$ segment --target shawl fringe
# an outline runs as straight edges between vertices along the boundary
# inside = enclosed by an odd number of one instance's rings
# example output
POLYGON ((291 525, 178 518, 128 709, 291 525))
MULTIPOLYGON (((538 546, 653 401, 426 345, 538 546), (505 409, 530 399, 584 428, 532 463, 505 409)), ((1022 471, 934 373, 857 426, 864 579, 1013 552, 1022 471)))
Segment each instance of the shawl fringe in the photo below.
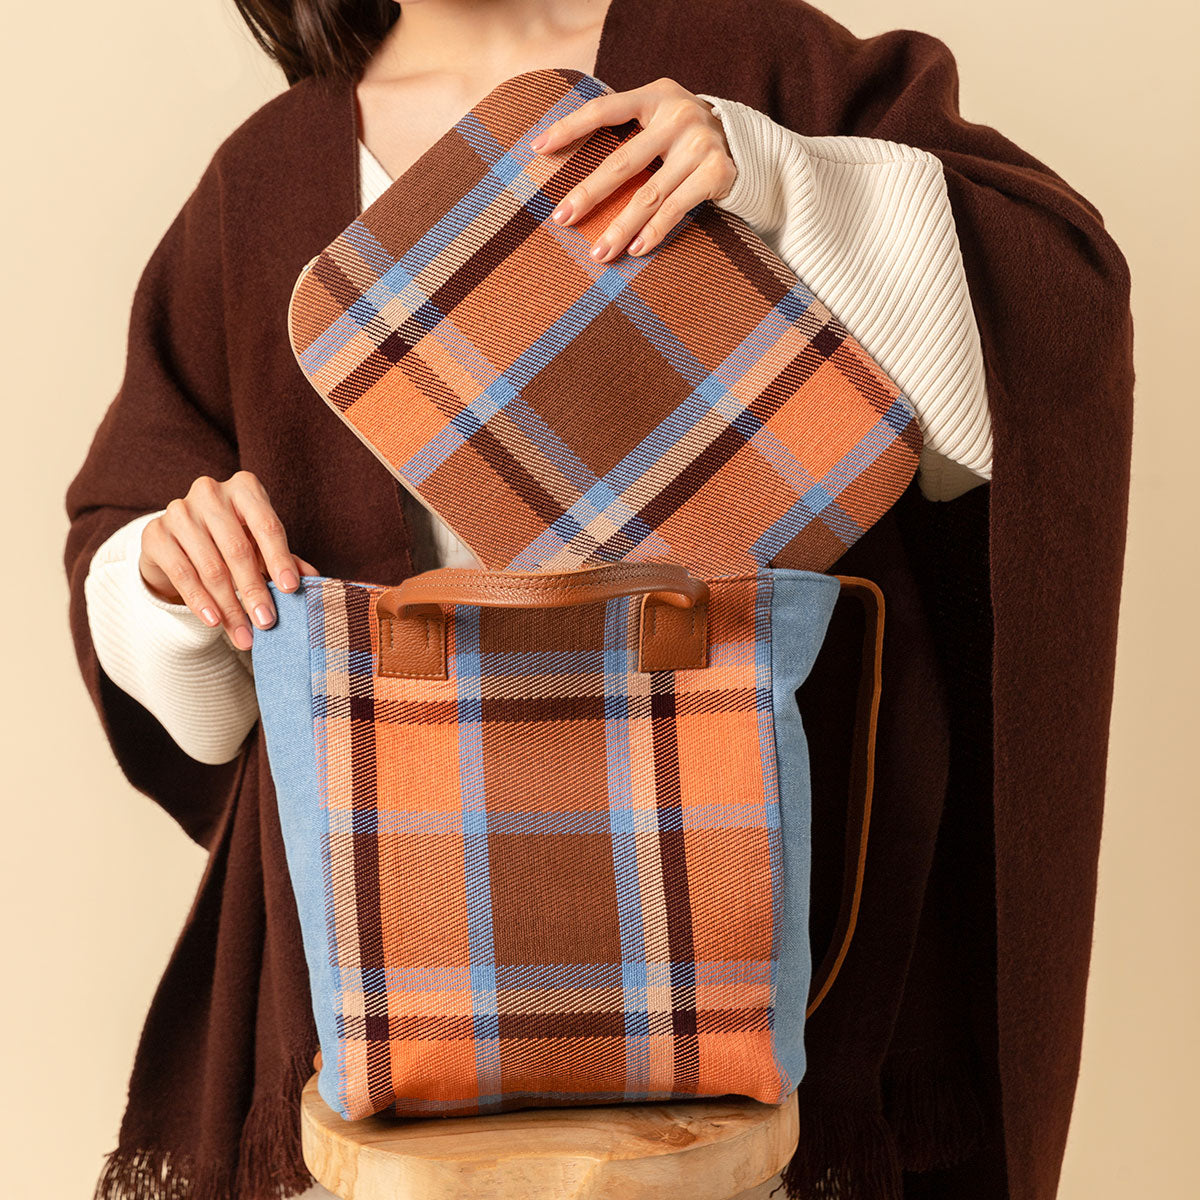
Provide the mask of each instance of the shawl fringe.
POLYGON ((802 1104, 800 1119, 801 1137, 796 1152, 782 1173, 782 1188, 787 1200, 904 1200, 901 1166, 892 1129, 881 1113, 860 1107, 819 1108, 808 1112, 802 1104))
POLYGON ((199 1162, 193 1155, 165 1149, 121 1145, 107 1155, 92 1200, 287 1200, 313 1187, 314 1179, 303 1160, 299 1117, 301 1092, 312 1072, 309 1057, 300 1057, 285 1067, 283 1088, 273 1093, 260 1095, 252 1102, 243 1126, 236 1169, 224 1164, 199 1162))
POLYGON ((119 1146, 108 1154, 93 1195, 93 1200, 232 1200, 234 1174, 222 1165, 199 1163, 192 1155, 164 1149, 119 1146))
POLYGON ((782 1190, 788 1200, 903 1200, 903 1173, 931 1171, 956 1166, 970 1159, 983 1148, 986 1125, 971 1056, 957 1047, 899 1051, 886 1057, 882 1073, 882 1112, 847 1104, 816 1106, 814 1111, 801 1111, 801 1142, 782 1175, 782 1190))
POLYGON ((899 1160, 904 1171, 920 1172, 946 1168, 965 1162, 982 1149, 985 1132, 985 1114, 980 1101, 971 1057, 946 1051, 927 1052, 905 1051, 887 1056, 881 1077, 884 1114, 894 1135, 899 1160))
POLYGON ((292 1059, 285 1069, 284 1083, 280 1091, 258 1096, 252 1104, 243 1126, 237 1168, 237 1200, 286 1200, 309 1189, 315 1181, 303 1160, 300 1123, 300 1101, 303 1088, 312 1074, 311 1054, 292 1059))

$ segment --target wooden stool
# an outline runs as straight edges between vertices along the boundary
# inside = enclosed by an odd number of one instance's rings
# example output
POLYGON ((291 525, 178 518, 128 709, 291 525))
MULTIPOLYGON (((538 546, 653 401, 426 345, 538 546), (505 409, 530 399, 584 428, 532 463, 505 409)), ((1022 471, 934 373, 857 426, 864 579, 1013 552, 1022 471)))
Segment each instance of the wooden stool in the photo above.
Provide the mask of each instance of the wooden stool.
POLYGON ((320 1184, 344 1200, 766 1200, 797 1143, 798 1127, 795 1092, 784 1105, 772 1106, 739 1097, 675 1103, 532 1109, 487 1116, 404 1120, 372 1118, 347 1123, 319 1095, 314 1074, 302 1092, 302 1143, 305 1162, 320 1184))

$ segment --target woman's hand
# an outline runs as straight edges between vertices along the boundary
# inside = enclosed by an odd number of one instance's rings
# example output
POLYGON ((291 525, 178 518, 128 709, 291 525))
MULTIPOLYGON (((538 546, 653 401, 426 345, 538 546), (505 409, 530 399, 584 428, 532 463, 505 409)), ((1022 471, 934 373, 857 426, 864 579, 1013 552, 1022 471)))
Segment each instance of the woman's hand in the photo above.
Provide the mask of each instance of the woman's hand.
POLYGON ((710 106, 674 81, 663 78, 637 89, 596 97, 553 124, 530 144, 536 153, 553 153, 602 127, 638 120, 643 129, 608 156, 595 170, 567 193, 551 218, 563 225, 573 225, 658 157, 662 163, 597 239, 591 258, 608 263, 624 250, 636 256, 655 248, 691 209, 706 199, 721 199, 729 194, 737 174, 722 127, 710 106))
POLYGON ((249 650, 253 641, 247 615, 261 628, 268 628, 276 618, 264 577, 267 573, 280 589, 289 593, 299 585, 299 574, 318 574, 315 568, 289 551, 283 525, 272 507, 264 487, 252 472, 241 470, 222 483, 206 475, 195 480, 184 498, 171 500, 161 516, 147 523, 142 532, 139 572, 150 590, 169 602, 183 603, 210 627, 222 624, 237 648, 249 650))

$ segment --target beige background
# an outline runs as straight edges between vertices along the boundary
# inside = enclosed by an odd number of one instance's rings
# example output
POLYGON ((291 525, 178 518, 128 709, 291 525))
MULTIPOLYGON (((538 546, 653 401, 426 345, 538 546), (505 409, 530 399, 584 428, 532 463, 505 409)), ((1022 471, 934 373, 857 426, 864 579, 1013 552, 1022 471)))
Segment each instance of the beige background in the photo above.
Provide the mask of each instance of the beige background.
MULTIPOLYGON (((2 695, 5 748, 3 861, 5 1113, 2 1194, 23 1200, 85 1200, 116 1133, 141 1021, 202 873, 203 855, 168 818, 123 782, 79 679, 67 634, 63 494, 120 379, 131 292, 149 254, 225 134, 284 85, 280 74, 252 44, 228 0, 125 0, 120 4, 21 5, 7 9, 4 88, 8 370, 9 392, 3 499, 10 567, 1 592, 12 685, 2 695)), ((1138 386, 1132 504, 1096 933, 1082 1072, 1060 1195, 1068 1200, 1200 1196, 1200 1157, 1195 1152, 1198 989, 1196 854, 1200 792, 1195 783, 1197 643, 1192 607, 1197 582, 1193 459, 1200 432, 1194 374, 1184 364, 1197 348, 1197 74, 1193 57, 1200 33, 1195 6, 1169 0, 1022 0, 966 5, 957 0, 828 0, 822 7, 861 35, 901 26, 935 33, 956 52, 964 115, 996 127, 1050 165, 1098 206, 1133 266, 1138 386)))

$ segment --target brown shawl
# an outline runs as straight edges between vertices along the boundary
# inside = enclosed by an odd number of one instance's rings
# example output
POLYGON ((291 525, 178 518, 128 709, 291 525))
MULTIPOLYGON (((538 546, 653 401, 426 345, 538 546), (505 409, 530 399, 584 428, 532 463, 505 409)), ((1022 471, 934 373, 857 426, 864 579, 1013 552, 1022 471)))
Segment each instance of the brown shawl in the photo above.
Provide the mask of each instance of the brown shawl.
MULTIPOLYGON (((873 838, 857 935, 836 986, 810 1024, 799 1149, 788 1174, 791 1196, 809 1196, 818 1178, 856 1200, 925 1196, 1050 1200, 1056 1189, 1076 1082, 1090 948, 1128 494, 1133 373, 1128 267, 1095 208, 1049 168, 990 128, 960 117, 955 60, 939 39, 904 29, 861 40, 813 7, 784 0, 613 0, 594 73, 618 90, 667 74, 691 89, 739 100, 808 135, 870 135, 926 148, 942 160, 983 345, 995 436, 994 482, 949 503, 927 503, 915 488, 833 568, 878 580, 889 602, 873 838)), ((148 262, 133 299, 124 380, 67 495, 71 630, 84 680, 123 773, 211 853, 197 896, 152 1004, 134 1063, 127 1111, 96 1195, 171 1200, 261 1200, 292 1195, 311 1183, 300 1154, 297 1099, 317 1048, 302 947, 259 725, 231 764, 203 766, 184 755, 153 717, 103 675, 89 637, 82 586, 94 550, 117 526, 186 492, 194 477, 250 469, 263 480, 298 552, 331 575, 395 584, 413 569, 398 486, 307 386, 289 350, 284 317, 296 273, 359 213, 356 109, 352 85, 306 79, 264 105, 224 141, 148 262)), ((831 926, 841 866, 837 810, 844 804, 854 629, 842 613, 803 700, 811 735, 816 802, 813 934, 819 950, 831 926)))

